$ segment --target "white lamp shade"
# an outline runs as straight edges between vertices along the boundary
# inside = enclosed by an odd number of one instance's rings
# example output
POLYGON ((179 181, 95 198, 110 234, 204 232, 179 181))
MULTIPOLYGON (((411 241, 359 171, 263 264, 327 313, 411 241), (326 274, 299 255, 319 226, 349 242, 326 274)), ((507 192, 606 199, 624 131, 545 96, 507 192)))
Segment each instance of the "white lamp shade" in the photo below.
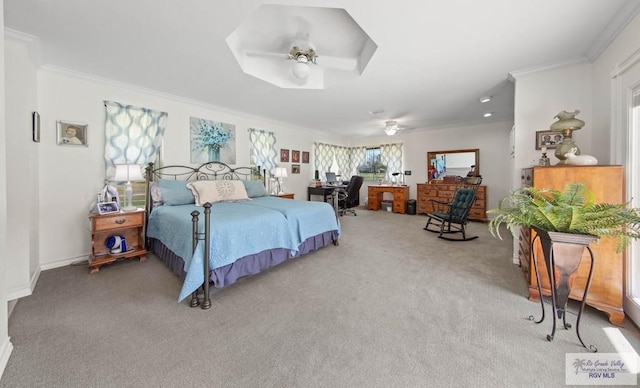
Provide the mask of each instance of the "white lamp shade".
POLYGON ((133 164, 116 164, 116 170, 115 175, 112 181, 119 182, 123 182, 140 181, 144 180, 141 171, 141 166, 133 164))
POLYGON ((272 171, 273 176, 276 178, 285 178, 288 176, 287 173, 287 169, 284 167, 275 167, 272 171))

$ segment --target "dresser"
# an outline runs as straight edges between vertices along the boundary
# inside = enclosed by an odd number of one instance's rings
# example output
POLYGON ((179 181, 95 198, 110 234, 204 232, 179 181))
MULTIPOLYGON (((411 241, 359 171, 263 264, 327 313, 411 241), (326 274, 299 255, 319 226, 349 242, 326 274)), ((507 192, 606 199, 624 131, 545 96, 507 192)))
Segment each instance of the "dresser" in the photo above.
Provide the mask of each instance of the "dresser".
MULTIPOLYGON (((585 183, 594 196, 595 202, 624 203, 624 172, 622 166, 539 166, 523 169, 521 176, 521 185, 560 190, 564 189, 567 183, 585 183)), ((624 319, 623 304, 623 255, 616 252, 616 242, 608 238, 601 238, 599 242, 590 246, 594 255, 594 265, 592 281, 585 303, 608 314, 611 323, 621 325, 624 319)), ((550 283, 548 279, 546 266, 542 250, 536 241, 531 252, 531 242, 535 237, 535 231, 521 227, 518 244, 518 254, 521 266, 529 285, 529 300, 539 301, 533 259, 537 260, 542 291, 543 295, 550 295, 550 283)), ((589 253, 585 249, 569 297, 575 300, 582 300, 591 262, 589 253)))
MULTIPOLYGON (((425 214, 433 212, 431 200, 443 202, 451 202, 455 193, 456 183, 446 184, 448 183, 417 183, 417 214, 425 214)), ((479 221, 486 221, 486 186, 479 186, 476 195, 476 199, 468 215, 468 219, 479 221)))
POLYGON ((383 197, 383 193, 389 193, 393 195, 393 204, 392 211, 395 213, 406 214, 406 203, 409 198, 409 186, 400 186, 378 185, 370 185, 368 188, 368 210, 379 210, 381 207, 383 197))

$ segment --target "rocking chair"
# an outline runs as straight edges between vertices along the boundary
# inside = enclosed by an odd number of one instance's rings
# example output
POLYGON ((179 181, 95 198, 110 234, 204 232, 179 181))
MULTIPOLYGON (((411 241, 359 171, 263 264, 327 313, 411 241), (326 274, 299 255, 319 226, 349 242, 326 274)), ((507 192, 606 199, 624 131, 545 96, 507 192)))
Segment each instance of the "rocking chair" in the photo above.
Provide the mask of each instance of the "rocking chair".
POLYGON ((471 208, 475 201, 478 187, 483 179, 479 176, 470 176, 472 177, 458 178, 457 185, 452 202, 443 202, 435 200, 431 200, 433 211, 427 215, 428 221, 424 229, 431 232, 438 233, 440 238, 452 241, 468 241, 478 238, 478 236, 466 237, 466 230, 467 218, 471 208), (449 236, 456 233, 461 233, 462 238, 455 238, 449 236))

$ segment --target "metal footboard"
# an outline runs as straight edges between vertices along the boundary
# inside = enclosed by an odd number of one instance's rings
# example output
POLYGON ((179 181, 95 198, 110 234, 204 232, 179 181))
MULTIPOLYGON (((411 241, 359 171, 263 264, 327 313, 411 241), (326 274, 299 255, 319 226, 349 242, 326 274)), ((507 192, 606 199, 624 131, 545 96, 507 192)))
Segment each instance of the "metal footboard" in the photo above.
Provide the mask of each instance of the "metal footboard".
POLYGON ((202 287, 203 295, 202 304, 197 295, 197 290, 193 292, 190 303, 190 307, 196 307, 200 305, 203 310, 211 308, 209 277, 210 245, 210 225, 211 203, 204 203, 204 233, 198 231, 198 225, 200 212, 196 210, 191 213, 192 219, 192 252, 195 253, 198 242, 204 240, 203 275, 204 275, 202 287))

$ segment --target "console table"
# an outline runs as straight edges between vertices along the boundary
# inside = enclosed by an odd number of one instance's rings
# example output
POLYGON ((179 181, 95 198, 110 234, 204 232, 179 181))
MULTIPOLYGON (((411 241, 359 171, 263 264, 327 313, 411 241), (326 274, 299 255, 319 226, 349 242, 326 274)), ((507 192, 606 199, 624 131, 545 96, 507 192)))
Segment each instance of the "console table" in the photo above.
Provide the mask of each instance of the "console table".
POLYGON ((368 210, 379 210, 382 202, 383 193, 387 192, 393 194, 393 206, 392 211, 395 213, 406 214, 406 202, 409 198, 409 186, 372 185, 371 185, 368 188, 368 210))

